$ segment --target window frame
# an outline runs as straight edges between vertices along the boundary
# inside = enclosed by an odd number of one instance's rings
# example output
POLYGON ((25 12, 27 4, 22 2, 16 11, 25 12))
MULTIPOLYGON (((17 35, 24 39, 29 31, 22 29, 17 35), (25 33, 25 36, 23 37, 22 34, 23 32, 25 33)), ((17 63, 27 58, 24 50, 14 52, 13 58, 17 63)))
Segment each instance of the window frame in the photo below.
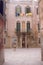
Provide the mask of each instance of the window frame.
POLYGON ((16 31, 19 32, 20 32, 21 26, 20 22, 18 21, 17 20, 16 27, 16 31))
POLYGON ((31 31, 30 30, 30 21, 27 21, 27 32, 31 31), (28 26, 28 24, 29 24, 29 25, 28 26), (28 29, 28 27, 29 27, 29 28, 28 29))
POLYGON ((26 6, 25 9, 25 15, 27 13, 31 13, 31 7, 30 6, 26 6), (26 11, 26 8, 30 9, 28 10, 29 12, 26 11))
POLYGON ((20 14, 22 11, 20 4, 19 6, 18 4, 15 8, 15 14, 16 18, 18 16, 20 16, 20 14), (19 13, 18 11, 19 9, 19 13), (17 11, 17 9, 18 9, 18 10, 17 11))
POLYGON ((38 23, 38 32, 40 32, 40 23, 38 23))

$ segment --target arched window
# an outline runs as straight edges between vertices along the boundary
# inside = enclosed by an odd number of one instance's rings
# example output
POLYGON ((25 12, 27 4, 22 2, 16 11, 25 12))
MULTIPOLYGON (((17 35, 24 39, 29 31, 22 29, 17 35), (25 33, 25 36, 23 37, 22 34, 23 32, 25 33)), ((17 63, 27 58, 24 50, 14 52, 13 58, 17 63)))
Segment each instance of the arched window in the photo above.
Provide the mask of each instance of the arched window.
POLYGON ((31 31, 30 30, 30 23, 31 22, 27 21, 27 32, 31 31))
POLYGON ((16 6, 15 10, 16 16, 20 16, 21 12, 21 6, 17 5, 19 6, 16 6))
POLYGON ((25 13, 31 13, 31 9, 28 5, 25 9, 25 13))
POLYGON ((40 32, 40 23, 38 23, 38 32, 40 32))
POLYGON ((20 32, 20 22, 17 22, 16 27, 17 32, 20 32))
POLYGON ((36 9, 37 16, 39 12, 38 10, 38 6, 36 9))

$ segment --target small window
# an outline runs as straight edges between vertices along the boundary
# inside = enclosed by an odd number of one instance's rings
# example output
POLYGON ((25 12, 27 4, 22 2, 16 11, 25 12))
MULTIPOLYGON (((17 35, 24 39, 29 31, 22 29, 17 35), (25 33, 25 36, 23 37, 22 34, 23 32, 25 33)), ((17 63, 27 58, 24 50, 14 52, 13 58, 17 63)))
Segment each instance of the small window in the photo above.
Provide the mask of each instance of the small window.
POLYGON ((16 27, 17 32, 20 32, 20 24, 21 23, 17 22, 17 29, 16 27))
POLYGON ((31 31, 30 30, 30 24, 31 23, 27 22, 27 32, 31 31))
POLYGON ((37 16, 39 12, 38 13, 38 8, 36 8, 37 12, 37 16))
POLYGON ((31 9, 28 5, 25 9, 25 13, 31 13, 31 9))
POLYGON ((21 12, 21 6, 17 5, 19 6, 16 6, 15 10, 16 16, 20 16, 21 12))
POLYGON ((38 32, 40 32, 40 23, 38 23, 38 32))

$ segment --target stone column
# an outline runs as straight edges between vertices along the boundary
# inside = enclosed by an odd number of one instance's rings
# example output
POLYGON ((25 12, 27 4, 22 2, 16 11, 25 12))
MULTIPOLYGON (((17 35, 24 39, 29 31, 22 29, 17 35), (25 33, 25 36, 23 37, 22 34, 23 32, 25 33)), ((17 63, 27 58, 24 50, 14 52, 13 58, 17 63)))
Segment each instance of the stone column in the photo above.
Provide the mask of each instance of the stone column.
POLYGON ((27 36, 25 36, 25 46, 27 49, 27 36))
POLYGON ((17 37, 17 49, 18 47, 18 35, 17 37))
POLYGON ((20 48, 22 48, 22 35, 20 38, 20 48))

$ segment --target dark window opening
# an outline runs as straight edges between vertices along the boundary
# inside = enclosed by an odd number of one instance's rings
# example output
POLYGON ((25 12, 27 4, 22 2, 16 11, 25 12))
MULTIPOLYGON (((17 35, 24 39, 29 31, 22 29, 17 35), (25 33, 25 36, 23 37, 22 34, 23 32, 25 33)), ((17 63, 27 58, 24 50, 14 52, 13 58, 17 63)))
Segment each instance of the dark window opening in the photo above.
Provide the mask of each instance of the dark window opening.
POLYGON ((26 7, 25 9, 25 13, 31 13, 31 11, 30 7, 26 7))
POLYGON ((2 16, 3 14, 3 1, 0 1, 0 12, 2 16))
POLYGON ((40 23, 38 23, 38 32, 40 32, 40 23))
POLYGON ((39 12, 38 11, 38 7, 37 10, 37 16, 39 12))
POLYGON ((20 32, 20 23, 17 23, 17 32, 20 32))
POLYGON ((28 21, 27 26, 27 32, 31 31, 30 30, 30 23, 28 21))

